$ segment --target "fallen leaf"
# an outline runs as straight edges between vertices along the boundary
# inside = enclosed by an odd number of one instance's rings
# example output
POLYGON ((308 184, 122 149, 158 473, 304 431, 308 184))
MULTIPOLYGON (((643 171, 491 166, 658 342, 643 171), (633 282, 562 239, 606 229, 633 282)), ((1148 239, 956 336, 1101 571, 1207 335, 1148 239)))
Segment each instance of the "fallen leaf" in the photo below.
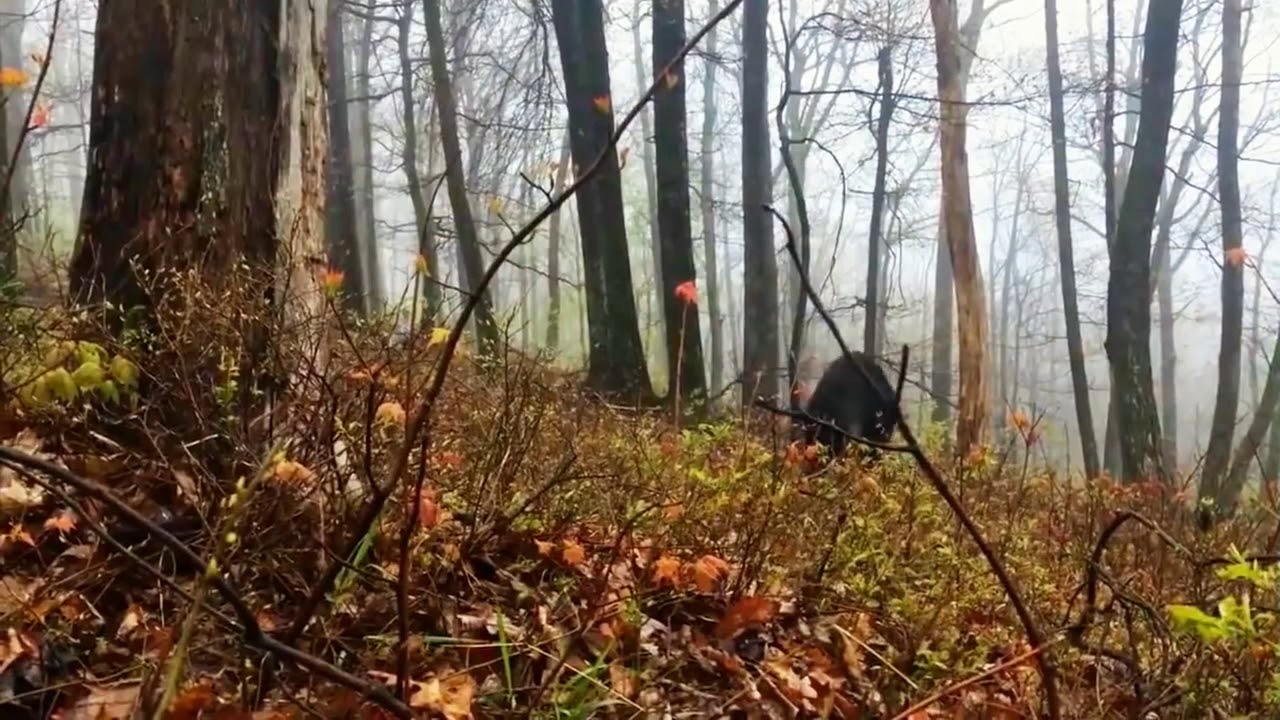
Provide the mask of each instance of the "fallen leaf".
POLYGON ((674 587, 678 584, 680 574, 681 564, 678 559, 670 555, 663 555, 653 562, 651 577, 655 584, 661 585, 665 582, 674 587))
POLYGON ((165 716, 166 720, 193 720, 214 701, 215 697, 212 683, 207 680, 203 680, 183 690, 171 703, 165 716))
POLYGON ((140 685, 136 683, 106 687, 90 686, 88 694, 77 701, 62 716, 62 720, 128 720, 131 716, 139 695, 140 685))
POLYGON ((562 544, 561 556, 566 563, 572 566, 577 566, 583 563, 586 558, 585 550, 581 544, 574 540, 570 539, 565 539, 562 544))
POLYGON ((413 684, 416 688, 409 698, 409 706, 414 709, 422 709, 440 713, 450 720, 458 720, 472 717, 471 707, 476 687, 474 680, 467 673, 457 673, 442 680, 436 676, 413 684))
POLYGON ((629 670, 618 662, 614 661, 609 664, 610 685, 613 691, 625 698, 630 699, 634 697, 636 692, 636 681, 629 670))
POLYGON ((730 639, 740 631, 754 624, 762 625, 771 621, 777 614, 780 605, 772 598, 748 596, 740 599, 728 608, 715 629, 715 636, 720 639, 730 639))
POLYGON ((704 555, 693 563, 693 572, 694 582, 699 591, 707 593, 713 592, 717 584, 728 573, 729 567, 725 561, 712 555, 704 555))
POLYGON ((450 329, 446 327, 433 327, 430 332, 427 345, 428 348, 436 345, 445 343, 450 335, 450 329))
POLYGON ((535 539, 534 541, 538 554, 543 557, 551 557, 554 551, 555 546, 553 542, 539 540, 535 539))

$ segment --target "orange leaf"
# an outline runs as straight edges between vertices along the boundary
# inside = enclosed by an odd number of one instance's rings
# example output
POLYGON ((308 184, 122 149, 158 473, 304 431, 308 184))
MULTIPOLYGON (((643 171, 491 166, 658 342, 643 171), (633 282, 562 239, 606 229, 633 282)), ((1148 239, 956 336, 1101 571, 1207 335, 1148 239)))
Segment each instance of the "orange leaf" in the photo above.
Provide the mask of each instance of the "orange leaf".
POLYGON ((577 566, 583 563, 586 558, 585 550, 581 544, 574 540, 567 539, 562 542, 562 547, 561 554, 564 561, 572 566, 577 566))
POLYGON ((15 87, 19 87, 26 84, 29 78, 28 74, 20 68, 8 67, 0 67, 0 87, 8 88, 15 87))
POLYGON ((551 557, 554 550, 554 543, 535 539, 534 541, 538 554, 543 557, 551 557))
POLYGON ((184 690, 174 699, 165 716, 167 720, 184 720, 198 718, 202 711, 214 701, 215 697, 212 685, 209 681, 204 680, 184 690))
POLYGON ((687 305, 697 303, 697 289, 695 280, 686 280, 675 287, 674 293, 676 298, 687 305))
POLYGON ((64 534, 75 529, 77 524, 77 520, 73 512, 65 510, 58 512, 46 519, 43 526, 45 530, 55 530, 64 534))
POLYGON ((681 564, 679 560, 670 555, 663 555, 656 560, 653 564, 651 575, 652 579, 655 584, 661 585, 665 582, 674 587, 678 584, 679 579, 681 564))
POLYGON ((611 101, 608 95, 600 95, 593 98, 593 103, 597 110, 603 113, 609 113, 611 109, 611 101))
POLYGON ((432 488, 423 488, 419 498, 419 525, 424 529, 429 530, 438 526, 449 519, 449 513, 441 508, 436 499, 436 491, 432 488))
POLYGON ((720 639, 732 638, 740 631, 753 624, 764 624, 770 622, 777 614, 779 607, 778 603, 770 598, 760 597, 743 597, 731 606, 717 625, 715 631, 716 637, 720 639))
POLYGON ((330 296, 336 295, 341 289, 344 279, 344 273, 340 270, 331 268, 325 271, 321 281, 322 287, 325 293, 330 296))
POLYGON ((1237 247, 1226 250, 1224 253, 1225 264, 1235 267, 1240 267, 1247 261, 1248 257, 1247 251, 1242 247, 1237 247))
POLYGON ((714 591, 717 584, 728 573, 729 567, 725 561, 712 555, 704 555, 693 563, 693 572, 694 582, 699 591, 708 593, 714 591))

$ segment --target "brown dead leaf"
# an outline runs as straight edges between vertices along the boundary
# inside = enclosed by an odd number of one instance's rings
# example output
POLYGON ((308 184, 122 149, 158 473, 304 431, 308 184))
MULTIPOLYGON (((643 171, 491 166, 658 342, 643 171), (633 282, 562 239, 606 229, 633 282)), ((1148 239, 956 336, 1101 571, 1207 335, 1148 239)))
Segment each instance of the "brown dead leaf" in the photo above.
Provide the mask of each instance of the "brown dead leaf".
POLYGON ((126 636, 139 626, 143 618, 143 610, 137 603, 132 603, 128 606, 117 630, 116 637, 119 638, 126 636))
POLYGON ((719 581, 728 574, 729 567, 728 563, 717 557, 710 555, 704 555, 692 564, 692 571, 695 585, 699 591, 707 593, 713 592, 719 581))
POLYGON ((584 547, 575 540, 569 539, 564 539, 562 543, 561 555, 564 561, 568 564, 575 567, 581 565, 586 559, 586 553, 584 547))
POLYGON ((415 689, 408 701, 411 708, 428 710, 439 713, 449 720, 459 720, 472 717, 471 708, 476 688, 475 681, 465 672, 451 675, 442 680, 436 676, 413 684, 415 689))
POLYGON ((211 681, 203 680, 184 689, 173 701, 166 714, 166 720, 193 720, 198 717, 203 710, 213 703, 215 696, 211 681))
POLYGON ((619 662, 615 661, 609 664, 610 685, 614 692, 627 699, 632 699, 635 695, 637 688, 636 682, 631 672, 619 662))
POLYGON ((740 599, 729 607, 715 629, 715 636, 719 639, 728 639, 733 637, 742 630, 752 625, 762 625, 771 621, 777 615, 779 604, 772 598, 747 596, 740 599))
POLYGON ((63 720, 127 720, 131 717, 139 695, 140 685, 135 683, 107 686, 90 686, 88 694, 77 701, 62 715, 63 720))

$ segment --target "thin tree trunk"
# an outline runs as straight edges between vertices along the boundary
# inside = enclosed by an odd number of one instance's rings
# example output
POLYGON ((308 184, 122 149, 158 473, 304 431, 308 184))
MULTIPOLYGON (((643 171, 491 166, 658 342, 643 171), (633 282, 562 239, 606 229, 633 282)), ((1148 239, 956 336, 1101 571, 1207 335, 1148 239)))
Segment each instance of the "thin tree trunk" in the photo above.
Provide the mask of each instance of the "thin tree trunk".
MULTIPOLYGON (((655 314, 652 309, 654 298, 658 299, 659 307, 663 306, 661 296, 666 285, 663 280, 663 265, 658 212, 658 200, 659 192, 656 174, 655 149, 651 140, 654 136, 654 119, 651 114, 657 110, 646 105, 640 112, 641 125, 640 152, 644 172, 647 210, 646 223, 649 235, 649 253, 653 286, 652 291, 646 298, 646 328, 655 325, 655 314)), ((637 2, 632 25, 635 79, 638 88, 647 88, 651 82, 649 74, 645 72, 644 56, 640 28, 640 17, 645 3, 637 2)), ((666 358, 661 352, 652 354, 659 364, 655 371, 660 372, 668 371, 671 366, 666 364, 666 358)))
POLYGON ((877 162, 873 190, 868 246, 866 306, 864 329, 864 352, 874 352, 879 344, 877 333, 882 291, 879 284, 883 252, 882 229, 885 201, 888 155, 888 137, 895 102, 893 85, 892 44, 887 44, 879 51, 877 59, 880 88, 880 109, 876 131, 876 152, 877 162))
MULTIPOLYGON (((1236 480, 1243 481, 1242 474, 1221 487, 1233 445, 1238 406, 1243 326, 1244 262, 1242 243, 1242 225, 1238 165, 1239 106, 1242 69, 1242 0, 1223 0, 1222 83, 1218 137, 1218 181, 1221 212, 1223 257, 1221 288, 1222 318, 1217 392, 1202 479, 1201 496, 1214 498, 1217 508, 1233 507, 1238 495, 1236 480)), ((1250 457, 1265 433, 1265 425, 1257 438, 1248 438, 1254 445, 1249 450, 1250 457)))
MULTIPOLYGON (((554 354, 558 351, 560 342, 561 305, 561 268, 560 261, 562 237, 562 220, 568 209, 563 208, 554 212, 549 221, 549 238, 547 262, 548 282, 548 317, 546 329, 546 345, 549 351, 554 354)), ((566 129, 555 173, 553 193, 559 193, 564 191, 571 161, 570 150, 570 134, 566 129)))
POLYGON ((1058 252, 1064 316, 1075 411, 1086 477, 1094 478, 1100 475, 1098 451, 1090 399, 1079 314, 1070 213, 1071 200, 1066 148, 1064 96, 1059 49, 1056 0, 1045 0, 1046 32, 1046 52, 1050 102, 1054 173, 1055 221, 1058 239, 1058 252))
POLYGON ((770 182, 770 146, 767 119, 768 91, 767 0, 744 0, 742 15, 743 37, 742 126, 744 281, 742 314, 751 316, 751 323, 743 326, 743 405, 751 405, 756 394, 772 399, 778 397, 778 276, 772 230, 772 219, 762 206, 772 198, 770 182))
MULTIPOLYGON (((484 271, 479 244, 479 237, 468 199, 457 122, 457 110, 449 71, 441 19, 440 0, 424 0, 424 14, 433 82, 436 116, 439 123, 445 163, 446 185, 453 213, 457 247, 469 288, 476 288, 484 271)), ((500 334, 494 319, 491 301, 487 289, 478 301, 475 310, 476 331, 481 352, 487 355, 496 352, 500 334)))
MULTIPOLYGON (((1259 449, 1270 428, 1274 449, 1276 439, 1280 438, 1280 432, 1275 429, 1280 423, 1274 423, 1280 401, 1280 334, 1278 334, 1272 354, 1260 404, 1240 445, 1235 451, 1229 471, 1217 492, 1215 503, 1218 513, 1226 515, 1234 510, 1246 481, 1249 467, 1259 460, 1259 449)), ((1263 463, 1263 475, 1265 481, 1274 481, 1276 468, 1269 452, 1267 458, 1263 463)), ((1225 0, 1226 7, 1233 8, 1238 21, 1240 0, 1225 0)))
POLYGON ((1172 112, 1181 0, 1153 0, 1147 19, 1143 61, 1143 96, 1132 166, 1117 219, 1108 290, 1108 327, 1106 347, 1116 388, 1123 480, 1135 481, 1154 476, 1165 482, 1168 478, 1160 452, 1160 424, 1154 399, 1150 353, 1150 258, 1152 226, 1166 162, 1169 128, 1172 112))
MULTIPOLYGON (((418 252, 426 261, 426 271, 420 279, 422 294, 426 305, 423 315, 429 323, 438 317, 442 309, 442 296, 439 283, 440 266, 432 224, 430 201, 422 184, 418 166, 418 130, 416 118, 416 104, 413 91, 413 69, 409 49, 409 44, 412 19, 413 0, 403 0, 398 31, 398 55, 400 67, 400 91, 402 111, 403 138, 401 160, 414 215, 418 252)), ((429 147, 435 147, 432 138, 428 137, 429 147)))
MULTIPOLYGON (((1171 260, 1169 252, 1160 255, 1160 265, 1157 269, 1157 295, 1159 318, 1161 365, 1161 417, 1163 430, 1161 447, 1163 461, 1171 473, 1175 471, 1178 461, 1178 420, 1175 321, 1173 302, 1171 260)), ((1160 236, 1156 243, 1168 243, 1169 228, 1162 225, 1159 232, 1160 236)))
POLYGON ((326 212, 325 233, 330 262, 345 273, 343 302, 351 312, 366 314, 369 307, 366 292, 366 277, 357 235, 353 186, 354 175, 347 89, 345 34, 339 3, 335 2, 330 7, 327 23, 326 56, 327 67, 329 140, 326 173, 326 212))
MULTIPOLYGON (((386 302, 377 242, 375 202, 373 180, 370 73, 373 51, 373 28, 375 20, 372 16, 360 21, 360 38, 357 49, 357 71, 355 79, 356 96, 355 109, 357 131, 353 132, 355 175, 355 191, 359 245, 363 252, 363 264, 367 279, 366 290, 371 308, 380 308, 386 302)), ((406 8, 405 14, 412 14, 406 8)))
MULTIPOLYGON (((710 336, 710 389, 713 394, 719 392, 724 382, 724 343, 723 322, 720 309, 720 283, 716 244, 717 240, 714 189, 715 126, 717 121, 716 80, 718 41, 718 27, 713 27, 706 37, 706 66, 703 79, 703 100, 704 110, 700 144, 700 207, 702 219, 704 254, 704 269, 707 281, 706 304, 709 316, 710 336)), ((712 17, 718 12, 718 0, 712 0, 708 12, 712 17)))

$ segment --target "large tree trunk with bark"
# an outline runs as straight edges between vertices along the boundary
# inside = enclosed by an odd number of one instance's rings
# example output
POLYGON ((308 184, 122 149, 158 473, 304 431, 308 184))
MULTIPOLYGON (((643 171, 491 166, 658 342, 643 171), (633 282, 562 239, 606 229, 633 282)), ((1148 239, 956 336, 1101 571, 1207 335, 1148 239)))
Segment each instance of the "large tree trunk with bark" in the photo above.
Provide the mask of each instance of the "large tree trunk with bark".
POLYGON ((868 242, 866 305, 864 329, 864 352, 875 353, 882 339, 877 337, 883 290, 880 286, 881 266, 884 252, 883 248, 882 227, 885 203, 888 153, 888 137, 895 103, 892 58, 893 44, 887 44, 879 51, 877 59, 880 88, 879 113, 876 129, 876 154, 877 162, 873 187, 872 204, 868 242))
POLYGON ((1050 101, 1054 174, 1055 222, 1058 239, 1058 251, 1064 316, 1075 411, 1086 477, 1095 478, 1100 474, 1099 455, 1090 399, 1079 314, 1070 213, 1071 202, 1066 147, 1064 94, 1059 49, 1056 0, 1045 0, 1046 53, 1050 101))
MULTIPOLYGON (((468 198, 457 123, 457 107, 448 68, 447 54, 441 19, 440 0, 424 0, 424 12, 433 82, 436 116, 439 123, 445 164, 446 186, 452 208, 457 247, 469 288, 477 288, 485 269, 480 250, 478 233, 468 198)), ((487 354, 496 351, 499 335, 487 289, 477 301, 475 312, 476 329, 481 351, 487 354)))
POLYGON ((602 392, 651 399, 652 391, 639 332, 628 250, 617 153, 609 146, 614 127, 610 79, 601 0, 552 0, 552 14, 564 76, 574 165, 586 169, 604 152, 600 172, 577 195, 590 345, 588 367, 588 385, 602 392))
MULTIPOLYGON (((720 313, 720 293, 714 187, 715 126, 717 121, 716 80, 718 41, 718 27, 712 27, 706 38, 706 64, 702 86, 704 111, 700 142, 700 207, 703 233, 704 271, 706 278, 706 305, 709 316, 710 342, 710 389, 713 394, 719 392, 723 384, 724 350, 723 322, 720 313)), ((712 0, 708 13, 713 17, 718 11, 718 2, 712 0)))
POLYGON ((348 107, 345 33, 339 3, 330 4, 327 23, 326 60, 328 96, 329 150, 326 171, 326 218, 325 225, 326 245, 330 261, 345 274, 343 304, 353 312, 364 315, 369 308, 366 290, 367 276, 357 234, 355 199, 353 190, 354 172, 348 107))
POLYGON ((762 207, 771 200, 771 156, 767 117, 768 93, 767 0, 744 0, 742 13, 743 29, 742 127, 744 278, 742 315, 752 319, 743 325, 743 405, 750 405, 756 395, 772 399, 778 396, 779 343, 778 334, 778 270, 775 259, 771 216, 762 207))
MULTIPOLYGON (((706 384, 697 296, 681 289, 687 282, 696 288, 696 272, 693 253, 689 192, 688 152, 686 126, 686 81, 683 58, 666 71, 654 97, 656 175, 659 191, 657 200, 663 285, 661 294, 666 328, 667 367, 671 369, 669 380, 669 399, 678 406, 681 398, 705 396, 706 384)), ((656 78, 677 55, 685 43, 684 0, 664 0, 653 7, 653 73, 656 78)))
POLYGON ((1150 258, 1152 229, 1166 163, 1169 128, 1172 113, 1181 0, 1153 0, 1148 13, 1144 43, 1142 101, 1133 159, 1117 218, 1108 289, 1108 329, 1105 343, 1115 385, 1116 418, 1119 434, 1123 481, 1140 481, 1152 476, 1167 480, 1160 450, 1160 424, 1154 397, 1150 351, 1150 258))
POLYGON ((988 430, 989 400, 987 393, 986 336, 988 331, 982 277, 974 235, 966 149, 966 114, 961 72, 960 36, 953 4, 944 0, 931 0, 930 7, 935 36, 938 76, 937 81, 939 96, 942 101, 940 121, 944 218, 947 242, 954 279, 959 337, 959 413, 956 430, 956 452, 962 457, 981 446, 988 430))
POLYGON ((228 277, 240 262, 274 277, 268 296, 292 316, 304 316, 318 310, 323 253, 325 130, 322 52, 327 14, 324 2, 245 3, 229 0, 178 6, 166 13, 138 0, 111 0, 98 6, 90 128, 90 168, 85 188, 80 233, 70 269, 70 289, 79 302, 109 302, 121 308, 148 307, 160 300, 148 276, 164 271, 196 270, 209 282, 228 277))
MULTIPOLYGON (((1239 489, 1233 485, 1237 480, 1243 483, 1243 474, 1222 485, 1233 444, 1238 406, 1243 324, 1244 264, 1240 191, 1238 173, 1238 148, 1240 89, 1242 70, 1242 15, 1241 0, 1223 0, 1222 84, 1218 136, 1218 179, 1221 214, 1223 255, 1221 289, 1222 312, 1218 385, 1200 492, 1201 497, 1212 497, 1219 508, 1228 508, 1235 504, 1239 489)), ((1265 434, 1265 425, 1258 436, 1249 438, 1253 444, 1251 456, 1265 434)))

